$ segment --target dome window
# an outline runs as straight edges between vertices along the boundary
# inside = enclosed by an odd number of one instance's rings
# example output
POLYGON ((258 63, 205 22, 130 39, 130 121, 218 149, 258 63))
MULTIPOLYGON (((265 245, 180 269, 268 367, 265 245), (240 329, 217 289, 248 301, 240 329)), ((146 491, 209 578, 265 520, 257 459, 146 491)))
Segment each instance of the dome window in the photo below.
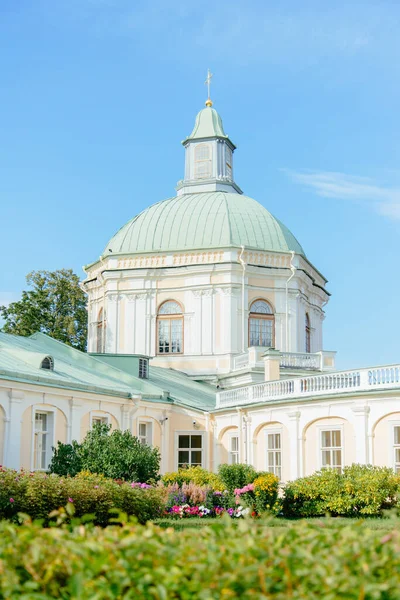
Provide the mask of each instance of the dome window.
POLYGON ((211 148, 210 144, 200 144, 195 147, 194 152, 194 175, 195 179, 207 179, 211 178, 211 148))
POLYGON ((52 357, 50 356, 46 356, 42 361, 40 367, 42 369, 54 371, 54 361, 52 357))
POLYGON ((166 301, 159 307, 157 319, 157 328, 158 338, 157 342, 158 354, 178 354, 183 352, 183 314, 182 307, 175 301, 166 301))
POLYGON ((274 347, 275 321, 273 310, 270 304, 264 300, 256 300, 250 305, 249 328, 249 346, 264 347, 274 347))
POLYGON ((103 308, 100 308, 98 315, 96 326, 96 353, 104 353, 105 334, 106 326, 105 314, 103 308))

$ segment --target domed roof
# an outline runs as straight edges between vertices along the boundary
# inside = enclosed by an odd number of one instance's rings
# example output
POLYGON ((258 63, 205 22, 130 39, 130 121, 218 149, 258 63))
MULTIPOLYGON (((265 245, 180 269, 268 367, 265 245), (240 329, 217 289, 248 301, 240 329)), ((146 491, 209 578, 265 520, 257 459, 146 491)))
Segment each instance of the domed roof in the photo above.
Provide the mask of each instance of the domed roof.
POLYGON ((229 137, 225 134, 221 117, 215 109, 208 106, 204 108, 197 114, 194 127, 190 135, 186 140, 198 139, 216 137, 225 138, 229 137))
POLYGON ((294 251, 305 256, 303 249, 291 232, 277 219, 255 200, 241 194, 215 191, 201 193, 183 194, 154 204, 128 222, 111 239, 104 250, 104 254, 128 254, 195 250, 245 246, 248 249, 282 252, 294 251))

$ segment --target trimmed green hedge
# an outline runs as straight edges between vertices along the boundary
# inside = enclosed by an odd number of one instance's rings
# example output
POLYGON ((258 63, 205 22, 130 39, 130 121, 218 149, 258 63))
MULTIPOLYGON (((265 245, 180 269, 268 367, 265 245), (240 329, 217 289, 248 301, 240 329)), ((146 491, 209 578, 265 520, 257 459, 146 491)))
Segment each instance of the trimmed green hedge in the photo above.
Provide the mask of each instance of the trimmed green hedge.
POLYGON ((298 522, 282 532, 256 521, 242 521, 233 526, 228 518, 196 531, 195 544, 192 530, 176 532, 172 528, 162 529, 150 524, 143 526, 132 524, 102 529, 81 526, 44 529, 38 525, 26 524, 18 526, 5 522, 0 523, 0 600, 21 598, 28 600, 47 600, 61 598, 65 600, 103 600, 139 598, 158 600, 189 600, 252 599, 273 598, 277 600, 297 599, 318 600, 335 600, 342 597, 347 600, 374 599, 398 600, 400 585, 400 535, 397 530, 385 535, 354 524, 336 529, 326 528, 323 521, 311 523, 298 522))
POLYGON ((282 509, 284 517, 311 517, 322 516, 328 513, 334 516, 344 516, 348 517, 361 516, 381 516, 384 510, 396 507, 398 500, 400 478, 390 468, 367 465, 354 464, 344 468, 342 473, 332 469, 327 469, 317 472, 310 476, 290 482, 284 487, 284 494, 282 504, 282 509))
POLYGON ((94 516, 94 523, 104 526, 110 521, 110 509, 116 509, 136 517, 142 524, 148 520, 157 518, 163 514, 165 503, 165 493, 160 489, 150 487, 143 489, 134 484, 113 481, 104 477, 84 472, 73 478, 22 471, 18 472, 0 467, 0 519, 16 520, 19 513, 24 513, 35 519, 43 519, 45 525, 49 523, 49 513, 64 506, 68 503, 73 505, 77 518, 90 513, 94 516))

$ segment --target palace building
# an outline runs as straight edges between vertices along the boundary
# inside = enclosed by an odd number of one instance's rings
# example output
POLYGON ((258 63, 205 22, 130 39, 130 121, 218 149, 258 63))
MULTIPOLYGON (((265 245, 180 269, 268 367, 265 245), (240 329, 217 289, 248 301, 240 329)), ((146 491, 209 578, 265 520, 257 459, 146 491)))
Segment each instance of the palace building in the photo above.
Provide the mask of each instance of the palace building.
POLYGON ((130 220, 107 243, 99 260, 85 266, 86 277, 82 284, 88 296, 88 354, 82 353, 39 333, 27 338, 0 334, 0 463, 13 468, 46 469, 57 441, 81 440, 96 421, 111 423, 114 428, 128 429, 145 443, 160 447, 163 473, 185 465, 199 465, 215 471, 221 462, 244 462, 277 474, 283 482, 325 467, 341 468, 354 462, 389 466, 400 472, 400 365, 341 371, 335 370, 335 352, 323 350, 324 308, 330 298, 326 279, 310 261, 295 236, 258 201, 245 195, 234 178, 234 143, 225 132, 221 118, 209 99, 198 114, 191 134, 182 141, 185 153, 184 178, 177 183, 176 196, 158 202, 130 220))

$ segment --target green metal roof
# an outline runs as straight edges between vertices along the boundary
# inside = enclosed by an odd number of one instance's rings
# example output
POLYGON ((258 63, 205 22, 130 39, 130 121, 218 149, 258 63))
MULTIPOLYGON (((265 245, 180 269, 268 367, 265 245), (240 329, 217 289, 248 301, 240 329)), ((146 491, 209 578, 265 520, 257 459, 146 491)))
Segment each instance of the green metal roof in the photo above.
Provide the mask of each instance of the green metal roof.
POLYGON ((37 333, 29 337, 16 336, 0 332, 0 379, 25 382, 46 386, 129 398, 140 394, 144 400, 159 402, 173 402, 202 410, 207 410, 215 407, 216 395, 214 389, 207 385, 195 382, 182 373, 150 366, 148 379, 140 379, 122 368, 124 363, 118 368, 88 354, 75 349, 44 334, 37 333), (50 355, 54 361, 54 370, 40 369, 41 359, 50 355))
POLYGON ((228 138, 224 131, 222 120, 220 116, 216 110, 210 107, 206 107, 200 111, 197 115, 194 128, 192 132, 183 143, 189 140, 208 138, 213 137, 228 138))
POLYGON ((221 192, 210 192, 179 195, 152 205, 122 227, 106 245, 104 254, 109 254, 109 249, 114 254, 129 254, 164 251, 176 251, 245 246, 248 249, 282 252, 292 251, 305 256, 304 250, 288 228, 284 225, 255 200, 241 194, 221 192))

